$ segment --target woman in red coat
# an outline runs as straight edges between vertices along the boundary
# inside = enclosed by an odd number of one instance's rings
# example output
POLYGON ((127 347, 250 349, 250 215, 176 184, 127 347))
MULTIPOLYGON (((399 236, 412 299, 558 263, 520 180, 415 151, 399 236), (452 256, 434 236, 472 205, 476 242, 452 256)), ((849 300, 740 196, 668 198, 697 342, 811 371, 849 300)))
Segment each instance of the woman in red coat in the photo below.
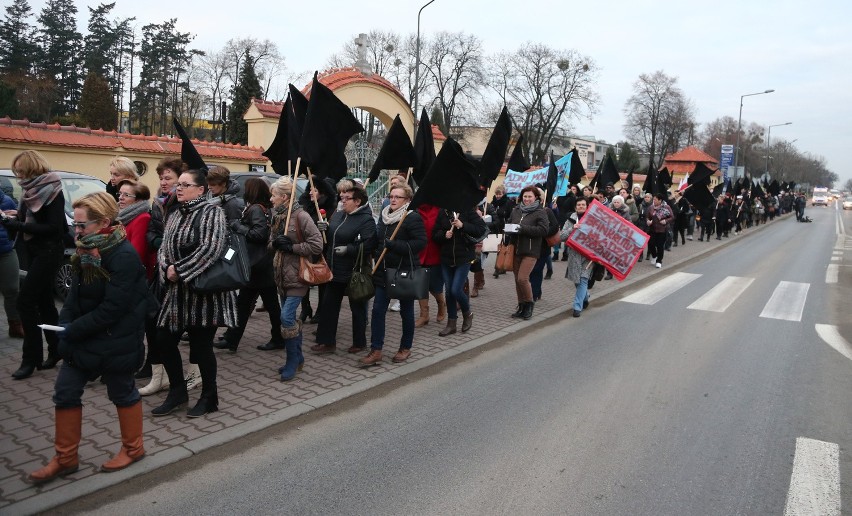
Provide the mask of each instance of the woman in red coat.
POLYGON ((146 270, 148 281, 150 281, 155 270, 156 256, 155 252, 149 245, 146 236, 150 220, 150 191, 144 184, 131 180, 124 180, 118 183, 118 200, 119 210, 118 219, 125 227, 127 238, 139 255, 146 270))
MULTIPOLYGON (((429 291, 438 303, 438 311, 436 317, 437 322, 443 321, 446 317, 446 304, 444 296, 444 283, 440 262, 440 244, 430 238, 427 238, 427 245, 419 254, 420 265, 429 271, 429 291)), ((431 235, 440 210, 438 207, 426 204, 422 204, 416 209, 423 221, 426 235, 431 235)), ((420 310, 420 316, 415 323, 415 327, 421 327, 428 324, 430 316, 429 309, 429 298, 419 300, 420 310)))

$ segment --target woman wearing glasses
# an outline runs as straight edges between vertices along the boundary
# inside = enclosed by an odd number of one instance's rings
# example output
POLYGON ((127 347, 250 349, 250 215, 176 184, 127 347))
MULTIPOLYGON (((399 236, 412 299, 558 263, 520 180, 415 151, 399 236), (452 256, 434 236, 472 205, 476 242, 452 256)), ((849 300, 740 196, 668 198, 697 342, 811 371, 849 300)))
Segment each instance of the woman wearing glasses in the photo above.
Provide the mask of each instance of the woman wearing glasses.
POLYGON ((26 251, 26 269, 28 273, 22 283, 17 304, 24 330, 23 355, 21 365, 11 376, 17 380, 31 376, 36 369, 53 369, 60 359, 57 350, 58 338, 54 332, 46 332, 45 336, 48 346, 48 358, 43 361, 42 331, 37 324, 56 324, 58 319, 53 293, 53 281, 64 257, 64 240, 67 235, 67 223, 64 208, 65 200, 60 179, 40 153, 29 150, 19 154, 14 158, 11 168, 23 190, 19 207, 14 217, 3 216, 2 221, 8 232, 17 234, 17 245, 23 245, 26 251))
POLYGON ((186 414, 190 417, 199 417, 218 410, 218 397, 216 381, 216 360, 213 350, 213 340, 218 326, 234 327, 237 323, 235 290, 201 295, 192 290, 191 285, 194 279, 214 264, 221 255, 227 242, 227 225, 223 211, 207 201, 205 195, 207 184, 204 172, 200 170, 188 170, 180 175, 175 193, 181 208, 168 219, 158 257, 160 279, 166 288, 158 319, 158 343, 162 352, 162 361, 170 382, 169 394, 163 404, 151 411, 154 416, 165 416, 188 402, 187 386, 184 381, 182 359, 177 347, 182 333, 186 331, 189 337, 190 359, 199 365, 203 385, 200 399, 186 414))
POLYGON ((106 385, 108 397, 117 408, 122 444, 120 452, 101 466, 102 471, 111 472, 121 470, 144 457, 142 407, 133 376, 144 356, 142 338, 149 297, 144 269, 133 247, 127 240, 124 226, 116 221, 119 210, 113 197, 105 191, 86 195, 74 202, 74 224, 76 236, 76 252, 71 259, 73 273, 70 291, 61 310, 60 325, 65 329, 60 334, 59 351, 64 360, 56 378, 53 399, 55 406, 55 456, 46 466, 30 474, 27 479, 30 483, 41 484, 78 470, 78 452, 82 427, 82 395, 87 382, 99 376, 106 385))
MULTIPOLYGON (((414 193, 408 185, 401 183, 391 189, 389 196, 389 205, 382 209, 377 228, 377 239, 379 243, 374 254, 378 257, 381 249, 388 249, 374 276, 375 296, 373 303, 371 322, 371 349, 368 355, 359 360, 359 366, 366 367, 378 364, 382 361, 382 351, 385 334, 385 323, 390 301, 387 295, 385 275, 387 268, 395 268, 401 272, 420 267, 419 252, 426 247, 427 240, 423 222, 419 213, 407 209, 414 193), (391 239, 396 230, 396 235, 391 239)), ((391 361, 398 363, 406 361, 410 357, 415 328, 414 313, 414 300, 399 300, 402 323, 402 333, 399 348, 391 361)))
MULTIPOLYGON (((329 242, 326 259, 333 273, 333 280, 326 284, 326 289, 319 307, 320 322, 317 329, 316 345, 310 348, 316 354, 331 354, 335 352, 338 321, 342 300, 361 246, 365 261, 370 262, 369 258, 376 245, 376 226, 365 189, 359 186, 351 186, 340 194, 341 210, 335 212, 330 220, 327 235, 329 242)), ((349 303, 352 316, 352 345, 347 352, 355 353, 366 349, 367 302, 357 302, 350 299, 349 303)))

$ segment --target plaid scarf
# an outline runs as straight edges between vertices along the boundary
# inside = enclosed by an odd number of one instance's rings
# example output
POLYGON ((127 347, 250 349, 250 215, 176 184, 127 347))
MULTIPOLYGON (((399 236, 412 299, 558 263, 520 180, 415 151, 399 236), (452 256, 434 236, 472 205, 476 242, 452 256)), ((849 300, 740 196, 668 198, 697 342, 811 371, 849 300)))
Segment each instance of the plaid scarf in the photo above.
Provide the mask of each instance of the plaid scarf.
POLYGON ((101 265, 101 254, 112 249, 126 239, 125 227, 118 223, 97 233, 79 237, 75 243, 77 248, 75 254, 70 257, 73 270, 79 274, 86 285, 90 284, 97 279, 109 280, 109 274, 101 265))

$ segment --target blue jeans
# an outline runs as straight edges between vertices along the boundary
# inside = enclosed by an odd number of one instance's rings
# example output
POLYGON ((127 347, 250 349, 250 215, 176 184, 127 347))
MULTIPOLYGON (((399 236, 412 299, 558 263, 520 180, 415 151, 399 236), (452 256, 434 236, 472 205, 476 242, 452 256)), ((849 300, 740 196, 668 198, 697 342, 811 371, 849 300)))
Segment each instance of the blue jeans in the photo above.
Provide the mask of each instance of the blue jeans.
MULTIPOLYGON (((376 286, 372 309, 371 324, 371 348, 377 350, 381 350, 383 346, 385 334, 387 312, 390 300, 387 296, 386 288, 382 286, 376 286)), ((402 319, 402 336, 400 342, 400 349, 411 349, 413 341, 415 320, 414 319, 414 300, 399 300, 400 306, 400 315, 402 319)))
POLYGON ((280 317, 282 326, 288 328, 296 327, 296 314, 297 308, 301 305, 302 297, 300 296, 291 296, 283 297, 282 295, 281 302, 281 313, 280 317))
POLYGON ((588 292, 588 278, 580 277, 580 282, 575 284, 576 292, 573 304, 573 309, 576 311, 583 311, 583 303, 589 299, 588 292))
POLYGON ((446 287, 446 293, 447 315, 449 319, 458 319, 456 303, 460 305, 463 313, 470 313, 470 306, 468 297, 464 292, 464 284, 468 276, 470 268, 470 264, 466 263, 454 267, 443 264, 441 266, 443 276, 446 287))
MULTIPOLYGON (((60 409, 82 407, 82 397, 85 385, 92 379, 93 374, 73 366, 66 361, 62 361, 55 383, 53 401, 56 407, 60 409)), ((136 387, 133 372, 118 373, 104 372, 100 375, 106 385, 108 397, 116 406, 123 407, 132 406, 140 400, 140 396, 136 387)))

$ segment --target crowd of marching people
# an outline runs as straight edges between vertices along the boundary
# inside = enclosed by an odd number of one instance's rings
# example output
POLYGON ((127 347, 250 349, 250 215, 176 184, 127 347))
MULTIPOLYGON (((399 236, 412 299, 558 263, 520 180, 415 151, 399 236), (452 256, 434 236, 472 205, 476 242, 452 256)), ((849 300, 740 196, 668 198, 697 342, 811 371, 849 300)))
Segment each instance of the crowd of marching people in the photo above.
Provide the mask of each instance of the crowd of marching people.
POLYGON ((41 483, 77 470, 84 386, 99 379, 116 407, 123 442, 117 455, 101 466, 104 471, 117 471, 144 457, 141 398, 165 391, 165 396, 150 413, 164 417, 189 404, 190 392, 200 386, 200 393, 185 415, 197 418, 218 410, 216 349, 236 354, 259 297, 268 318, 270 340, 256 347, 265 352, 283 351, 284 363, 277 369, 280 381, 292 381, 305 366, 304 333, 315 343, 305 350, 317 357, 337 352, 339 315, 345 297, 351 314, 351 345, 347 350, 358 367, 370 367, 384 362, 387 314, 400 313, 402 333, 389 360, 398 364, 410 358, 416 330, 431 323, 430 296, 437 306, 433 321, 444 324, 434 331, 441 337, 471 330, 474 324, 473 298, 484 288, 489 253, 498 252, 493 278, 512 272, 515 288, 515 310, 506 316, 528 320, 542 296, 542 281, 552 279, 554 261, 566 261, 565 277, 576 289, 569 311, 578 318, 589 305, 589 291, 596 281, 612 279, 612 275, 564 242, 595 200, 651 236, 647 251, 637 258, 662 268, 665 253, 698 235, 697 241, 725 238, 793 210, 804 219, 802 197, 789 194, 755 196, 721 193, 713 206, 697 210, 680 192, 648 194, 637 186, 606 184, 602 190, 572 184, 567 194, 549 202, 542 188, 528 185, 513 199, 500 184, 493 198, 460 213, 422 203, 409 211, 414 192, 403 175, 392 176, 383 205, 375 214, 364 186, 356 180, 317 179, 299 197, 294 180, 284 175, 271 185, 259 177, 247 180, 244 193, 225 167, 198 168, 171 156, 158 163, 159 190, 152 192, 138 180, 133 162, 123 157, 112 160, 107 191, 83 196, 72 204, 76 251, 72 257, 73 282, 60 312, 55 309, 50 284, 62 260, 67 232, 62 189, 58 177, 39 153, 27 150, 16 157, 11 166, 24 191, 19 204, 0 196, 4 213, 0 244, 7 245, 14 238, 26 248, 29 272, 11 309, 6 296, 10 336, 23 338, 22 366, 12 374, 19 381, 62 362, 55 383, 56 455, 47 466, 30 474, 29 482, 41 483), (237 290, 203 290, 198 281, 226 255, 236 234, 245 240, 250 271, 246 282, 237 290), (312 282, 305 279, 306 269, 327 272, 326 279, 312 282), (178 345, 188 340, 188 370, 178 345), (47 359, 43 355, 43 337, 47 342, 47 359), (497 250, 487 246, 497 239, 497 250))

